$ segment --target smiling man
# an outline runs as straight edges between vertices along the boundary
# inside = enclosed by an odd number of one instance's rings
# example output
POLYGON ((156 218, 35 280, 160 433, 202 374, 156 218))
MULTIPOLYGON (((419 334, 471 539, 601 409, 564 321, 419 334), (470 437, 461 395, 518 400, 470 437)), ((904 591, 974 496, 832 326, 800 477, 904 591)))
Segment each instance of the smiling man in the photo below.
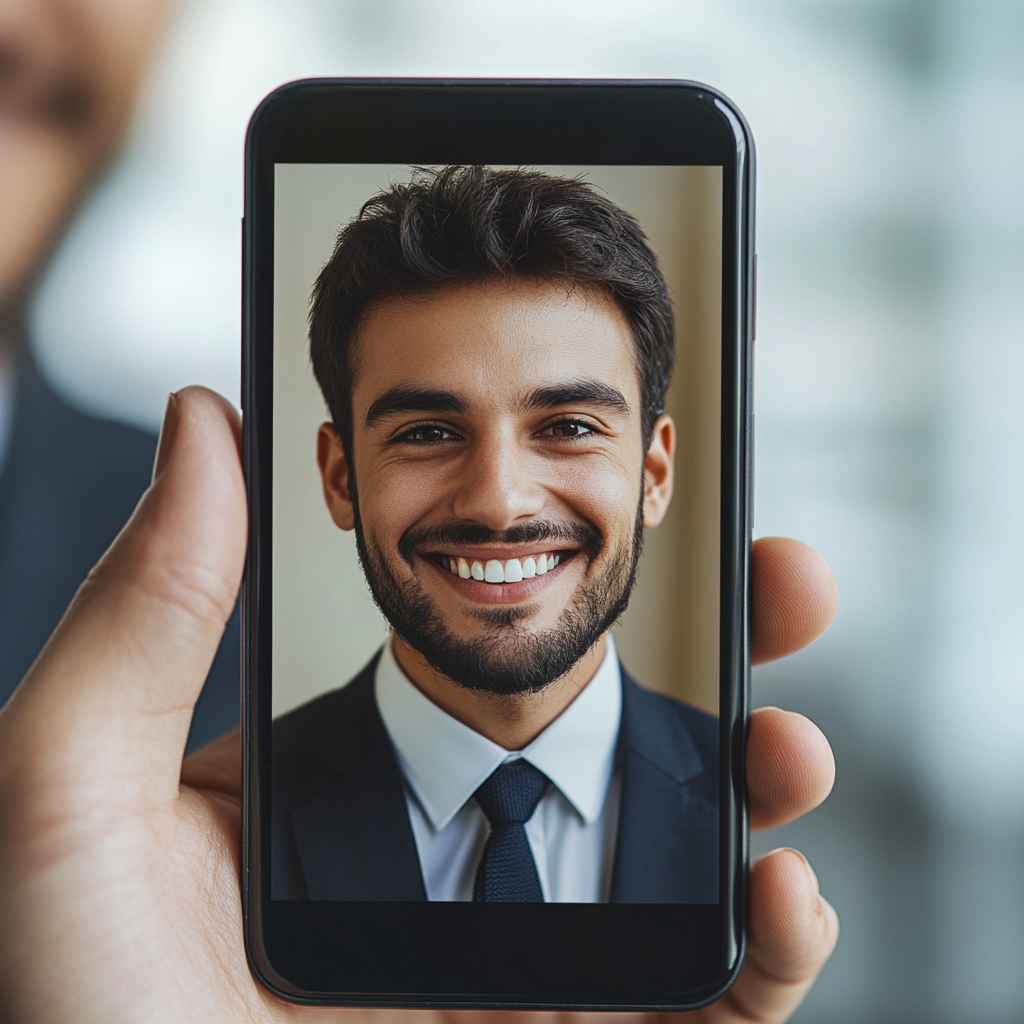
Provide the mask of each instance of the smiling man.
POLYGON ((344 229, 314 289, 309 318, 313 369, 332 416, 319 430, 317 452, 326 506, 339 529, 353 530, 367 583, 392 628, 388 642, 351 682, 278 719, 274 725, 274 898, 596 902, 714 902, 718 901, 718 719, 640 686, 619 662, 610 630, 630 600, 645 529, 661 523, 672 495, 675 427, 663 408, 674 352, 672 307, 657 261, 636 221, 585 183, 532 172, 451 166, 381 192, 344 229))

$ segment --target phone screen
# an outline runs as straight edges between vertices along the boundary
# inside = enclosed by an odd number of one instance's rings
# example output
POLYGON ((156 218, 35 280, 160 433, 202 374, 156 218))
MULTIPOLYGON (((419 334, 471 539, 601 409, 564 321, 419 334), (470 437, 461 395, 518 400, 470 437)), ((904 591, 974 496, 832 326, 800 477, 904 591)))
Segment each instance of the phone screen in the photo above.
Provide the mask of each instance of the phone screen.
POLYGON ((722 899, 720 792, 724 773, 720 722, 722 587, 723 168, 719 166, 521 166, 277 163, 274 168, 271 620, 270 900, 463 902, 716 904, 722 899))

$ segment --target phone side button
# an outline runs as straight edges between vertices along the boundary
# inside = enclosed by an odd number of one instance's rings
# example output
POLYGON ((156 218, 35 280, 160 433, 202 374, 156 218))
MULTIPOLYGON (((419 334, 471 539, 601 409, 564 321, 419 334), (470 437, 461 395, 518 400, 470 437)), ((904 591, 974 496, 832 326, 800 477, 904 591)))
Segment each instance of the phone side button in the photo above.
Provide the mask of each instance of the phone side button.
POLYGON ((754 455, 756 439, 756 413, 752 411, 750 419, 750 436, 748 446, 748 498, 749 504, 748 508, 749 526, 751 537, 753 537, 755 508, 754 498, 755 476, 755 459, 754 455))
POLYGON ((246 384, 247 355, 246 351, 248 342, 247 334, 248 320, 245 307, 245 217, 240 218, 240 263, 239 267, 240 281, 241 314, 240 365, 240 407, 244 408, 245 404, 246 384))
POLYGON ((753 262, 752 287, 751 318, 751 341, 756 340, 757 332, 757 310, 758 288, 758 255, 755 251, 753 262))

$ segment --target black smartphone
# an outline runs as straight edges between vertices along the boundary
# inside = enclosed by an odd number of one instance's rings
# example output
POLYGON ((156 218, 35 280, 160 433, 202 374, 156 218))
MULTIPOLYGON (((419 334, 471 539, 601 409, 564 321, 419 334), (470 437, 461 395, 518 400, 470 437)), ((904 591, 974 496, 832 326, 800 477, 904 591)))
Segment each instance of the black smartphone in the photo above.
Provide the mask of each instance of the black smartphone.
POLYGON ((744 952, 746 845, 743 750, 747 715, 755 173, 752 137, 736 107, 714 88, 683 81, 316 79, 287 84, 264 99, 247 127, 243 235, 243 446, 252 526, 243 594, 244 892, 246 950, 254 976, 283 998, 303 1003, 366 1006, 685 1010, 715 1000, 737 974, 744 952))

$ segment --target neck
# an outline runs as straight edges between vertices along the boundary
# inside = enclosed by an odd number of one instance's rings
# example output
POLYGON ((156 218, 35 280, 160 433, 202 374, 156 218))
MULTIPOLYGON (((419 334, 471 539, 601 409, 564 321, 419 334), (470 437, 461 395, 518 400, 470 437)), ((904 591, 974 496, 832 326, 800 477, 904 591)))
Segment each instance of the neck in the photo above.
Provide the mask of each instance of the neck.
POLYGON ((605 656, 606 642, 604 634, 569 671, 538 692, 512 695, 500 695, 466 688, 438 671, 400 637, 393 633, 391 639, 393 653, 401 669, 423 694, 448 714, 505 749, 518 750, 526 746, 560 715, 592 679, 605 656))

